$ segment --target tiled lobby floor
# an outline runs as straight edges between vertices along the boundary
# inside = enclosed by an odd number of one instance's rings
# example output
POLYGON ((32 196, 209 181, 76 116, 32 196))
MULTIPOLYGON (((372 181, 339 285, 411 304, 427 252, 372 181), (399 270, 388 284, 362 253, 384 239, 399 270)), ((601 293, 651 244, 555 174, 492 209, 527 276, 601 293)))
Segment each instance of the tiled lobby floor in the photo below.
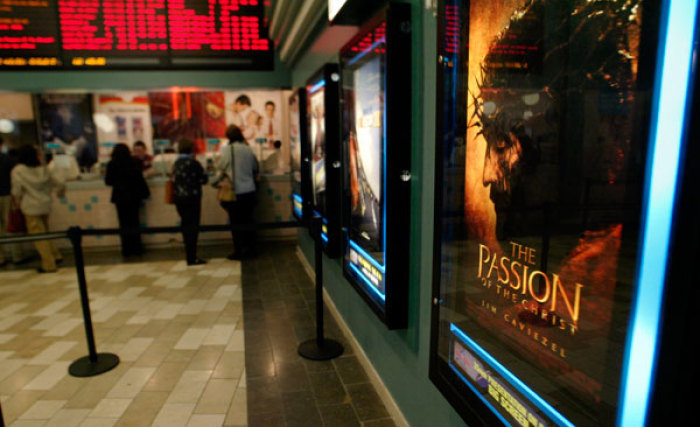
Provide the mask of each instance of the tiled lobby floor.
POLYGON ((7 426, 187 426, 231 425, 330 426, 394 426, 370 382, 330 315, 326 315, 326 334, 344 343, 347 353, 332 362, 312 362, 301 359, 296 353, 298 343, 315 336, 313 286, 289 244, 272 244, 258 258, 240 263, 218 258, 227 253, 227 247, 204 246, 199 253, 210 260, 206 266, 186 268, 179 249, 152 250, 139 262, 121 264, 117 252, 86 252, 87 272, 98 352, 113 352, 121 358, 121 364, 111 372, 91 378, 73 378, 66 373, 70 362, 87 354, 75 274, 69 259, 58 274, 38 275, 32 270, 0 270, 0 398, 7 426))

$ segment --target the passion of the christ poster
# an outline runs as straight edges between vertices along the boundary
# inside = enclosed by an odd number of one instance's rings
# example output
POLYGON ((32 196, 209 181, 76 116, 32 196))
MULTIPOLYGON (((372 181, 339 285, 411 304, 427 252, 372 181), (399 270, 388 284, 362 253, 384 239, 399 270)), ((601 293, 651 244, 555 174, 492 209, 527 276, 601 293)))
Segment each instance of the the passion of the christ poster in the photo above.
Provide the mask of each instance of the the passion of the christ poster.
POLYGON ((348 136, 351 214, 349 231, 351 239, 362 247, 381 263, 383 263, 382 225, 383 205, 382 199, 383 181, 384 94, 383 87, 382 56, 375 56, 360 65, 348 75, 352 80, 352 89, 346 92, 354 101, 353 116, 350 122, 352 127, 348 136))
POLYGON ((319 210, 321 214, 325 214, 326 175, 325 170, 325 153, 326 149, 325 132, 325 123, 324 86, 318 85, 309 89, 308 100, 309 106, 308 113, 312 159, 312 183, 313 205, 319 210))
POLYGON ((449 64, 444 81, 454 86, 454 98, 447 96, 445 103, 442 169, 443 202, 438 356, 507 423, 526 425, 565 424, 564 419, 578 425, 612 425, 616 409, 624 343, 637 250, 637 208, 642 183, 639 160, 644 150, 638 111, 644 94, 636 91, 643 6, 641 0, 611 0, 606 2, 538 0, 450 1, 447 27, 461 31, 459 45, 454 49, 455 33, 446 34, 455 63, 449 64))

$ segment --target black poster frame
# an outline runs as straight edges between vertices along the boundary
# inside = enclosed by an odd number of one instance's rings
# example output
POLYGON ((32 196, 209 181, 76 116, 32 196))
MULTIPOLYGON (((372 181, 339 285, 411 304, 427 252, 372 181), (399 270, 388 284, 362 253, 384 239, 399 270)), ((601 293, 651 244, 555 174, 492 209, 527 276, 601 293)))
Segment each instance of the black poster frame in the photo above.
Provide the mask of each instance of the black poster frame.
MULTIPOLYGON (((478 397, 438 354, 440 335, 450 333, 439 328, 441 299, 442 253, 443 227, 450 227, 442 222, 462 213, 446 210, 448 197, 457 197, 453 194, 446 195, 444 189, 445 166, 444 161, 445 149, 449 138, 453 149, 458 132, 455 120, 456 114, 466 114, 466 110, 460 110, 456 102, 448 106, 445 101, 453 92, 459 93, 459 84, 467 85, 458 77, 460 65, 457 60, 459 56, 468 54, 468 42, 460 39, 465 26, 468 34, 470 0, 438 0, 438 27, 436 45, 438 60, 436 71, 437 82, 436 101, 436 161, 433 273, 429 373, 430 380, 450 403, 468 425, 503 425, 504 421, 478 397), (446 11, 449 6, 458 11, 458 16, 446 17, 446 11)), ((645 49, 639 59, 637 90, 652 93, 655 85, 658 41, 660 28, 659 17, 663 15, 660 2, 643 1, 644 18, 642 28, 640 52, 645 49)), ((652 96, 641 95, 634 113, 636 122, 651 123, 652 96)), ((667 401, 665 406, 657 403, 654 399, 660 399, 662 392, 652 390, 652 416, 667 416, 683 404, 667 401)), ((633 136, 644 146, 637 148, 639 162, 644 163, 647 156, 646 142, 649 138, 650 126, 646 126, 633 136)), ((679 386, 691 393, 684 402, 692 401, 691 391, 697 387, 690 379, 677 376, 663 383, 669 387, 679 386)), ((626 196, 625 203, 641 202, 643 195, 639 192, 631 191, 626 196)), ((633 235, 628 235, 622 239, 622 247, 630 248, 635 242, 633 235)), ((677 347, 674 356, 683 352, 678 349, 687 342, 674 336, 671 340, 677 347)), ((615 331, 610 335, 624 343, 626 332, 615 331)), ((670 316, 678 324, 684 323, 688 316, 670 316)), ((697 241, 691 242, 686 238, 682 245, 697 248, 697 241)), ((686 263, 679 276, 690 273, 691 265, 686 263)), ((685 204, 694 206, 698 203, 690 200, 691 195, 686 195, 685 204)), ((638 219, 629 221, 628 226, 641 227, 638 219)), ((622 372, 609 370, 605 374, 619 376, 622 372)), ((617 300, 625 298, 619 290, 614 294, 617 300)), ((698 89, 696 83, 695 92, 695 111, 697 107, 697 95, 698 89)), ((642 163, 637 172, 644 174, 645 167, 642 163)), ((678 368, 667 363, 666 370, 673 370, 678 368)), ((697 136, 697 123, 691 126, 697 136)), ((694 172, 692 182, 697 182, 698 176, 694 172)), ((605 408, 613 413, 618 408, 605 408)), ((688 361, 692 360, 692 355, 686 354, 688 361)), ((637 176, 643 181, 646 176, 637 176)), ((686 223, 693 221, 688 217, 686 223)), ((671 387, 665 391, 670 394, 671 387)), ((674 396, 678 393, 674 388, 674 396)))
MULTIPOLYGON (((408 302, 410 246, 411 136, 411 58, 411 12, 409 4, 390 3, 387 7, 371 18, 341 50, 341 69, 345 77, 345 71, 352 69, 349 59, 355 58, 350 50, 385 22, 386 34, 384 61, 384 138, 382 179, 383 231, 380 235, 384 242, 383 276, 384 300, 372 289, 367 289, 372 285, 353 270, 348 259, 351 245, 350 226, 350 216, 349 153, 349 131, 355 123, 344 123, 343 154, 346 160, 345 177, 343 238, 344 248, 343 272, 347 279, 389 329, 406 328, 408 320, 408 302)), ((365 252, 356 243, 354 250, 365 252)), ((345 108, 355 107, 344 101, 345 108)))
POLYGON ((308 202, 309 215, 319 214, 323 221, 323 247, 326 255, 332 258, 340 256, 341 252, 341 234, 342 173, 342 153, 340 147, 341 118, 340 97, 340 71, 337 63, 327 63, 320 68, 308 81, 305 89, 307 106, 311 102, 310 89, 317 85, 322 85, 324 92, 325 160, 324 158, 326 196, 325 213, 321 214, 320 206, 316 205, 313 200, 313 155, 311 136, 311 121, 314 114, 307 109, 307 140, 306 144, 309 158, 307 187, 309 192, 308 202))

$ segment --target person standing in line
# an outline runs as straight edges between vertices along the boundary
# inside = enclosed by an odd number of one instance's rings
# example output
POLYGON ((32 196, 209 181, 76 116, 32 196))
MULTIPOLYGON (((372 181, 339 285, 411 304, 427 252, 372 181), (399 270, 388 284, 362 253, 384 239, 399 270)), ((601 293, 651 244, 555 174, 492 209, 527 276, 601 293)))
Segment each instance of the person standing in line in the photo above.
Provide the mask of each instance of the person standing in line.
POLYGON ((143 247, 140 232, 139 210, 142 200, 150 196, 150 191, 143 176, 140 163, 132 157, 127 144, 119 143, 114 146, 111 156, 111 160, 107 165, 105 180, 106 185, 113 187, 110 201, 115 204, 120 228, 121 249, 123 257, 136 256, 143 254, 143 247))
POLYGON ((153 168, 153 155, 148 154, 146 146, 143 141, 137 140, 133 145, 133 156, 139 163, 139 165, 145 177, 146 176, 152 176, 155 172, 153 168))
POLYGON ((181 219, 182 232, 185 248, 187 265, 205 265, 206 261, 197 257, 197 250, 198 228, 200 223, 201 211, 202 185, 207 183, 208 177, 200 163, 194 158, 193 154, 195 145, 193 141, 187 138, 182 138, 178 143, 179 155, 173 166, 172 175, 174 186, 174 200, 177 211, 181 219))
MULTIPOLYGON (((11 207, 11 179, 10 174, 12 169, 15 165, 15 161, 8 152, 7 148, 4 144, 2 137, 0 137, 0 236, 5 235, 8 222, 8 218, 11 207)), ((7 244, 10 249, 12 256, 12 263, 17 264, 22 263, 23 257, 21 243, 7 244)), ((0 267, 7 264, 4 248, 0 248, 0 267)))
MULTIPOLYGON (((18 163, 11 171, 11 193, 19 202, 20 208, 25 217, 28 234, 39 234, 48 232, 48 217, 50 213, 52 201, 51 191, 55 188, 60 198, 65 193, 65 186, 62 180, 52 173, 40 162, 38 153, 35 147, 30 145, 24 145, 18 151, 18 163)), ((56 264, 62 262, 62 256, 52 240, 35 241, 35 246, 41 257, 42 266, 37 270, 41 273, 53 272, 57 271, 56 264)))
MULTIPOLYGON (((216 165, 223 178, 231 180, 237 200, 228 202, 221 202, 222 207, 227 211, 231 225, 248 225, 253 223, 253 211, 255 203, 256 185, 259 170, 257 160, 252 150, 246 143, 244 136, 239 128, 235 125, 229 125, 226 131, 226 135, 229 141, 229 146, 224 148, 216 165)), ((255 231, 237 231, 232 229, 234 252, 226 257, 231 260, 240 259, 254 255, 255 249, 255 231)))

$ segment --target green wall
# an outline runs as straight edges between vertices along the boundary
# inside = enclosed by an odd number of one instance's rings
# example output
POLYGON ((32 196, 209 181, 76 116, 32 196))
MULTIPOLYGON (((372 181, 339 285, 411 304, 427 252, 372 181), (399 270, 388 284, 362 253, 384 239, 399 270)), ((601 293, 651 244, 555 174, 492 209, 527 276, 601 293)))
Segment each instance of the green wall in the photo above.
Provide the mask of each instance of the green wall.
MULTIPOLYGON (((436 61, 437 22, 431 11, 425 9, 421 0, 404 1, 411 4, 414 34, 413 45, 412 164, 411 239, 409 327, 405 330, 389 331, 346 280, 343 276, 340 258, 332 260, 324 256, 324 286, 334 303, 391 393, 409 423, 414 426, 460 426, 465 424, 428 378, 432 284, 435 152, 436 61)), ((292 70, 293 85, 303 84, 324 62, 337 60, 337 55, 324 55, 308 52, 292 70)), ((313 265, 313 242, 306 233, 300 233, 299 243, 309 262, 313 265)))
POLYGON ((291 71, 276 57, 274 71, 105 71, 0 71, 0 90, 27 92, 36 92, 56 90, 145 90, 167 88, 174 86, 190 86, 226 89, 245 88, 287 88, 291 86, 291 71))

